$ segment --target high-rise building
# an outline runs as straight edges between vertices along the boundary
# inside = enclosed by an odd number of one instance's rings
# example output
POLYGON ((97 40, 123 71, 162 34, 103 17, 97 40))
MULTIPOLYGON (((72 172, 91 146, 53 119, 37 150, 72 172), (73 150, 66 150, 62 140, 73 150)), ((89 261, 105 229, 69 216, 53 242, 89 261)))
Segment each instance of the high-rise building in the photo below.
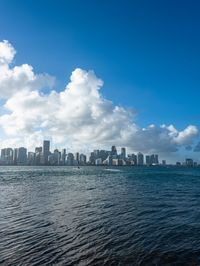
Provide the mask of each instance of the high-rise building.
POLYGON ((44 162, 43 162, 46 166, 48 163, 48 157, 50 154, 50 141, 48 140, 44 140, 43 143, 43 158, 44 162))
POLYGON ((42 153, 42 147, 35 147, 35 153, 42 153))
POLYGON ((98 149, 93 151, 95 158, 99 158, 99 150, 98 149))
POLYGON ((95 158, 96 160, 94 152, 91 152, 90 155, 89 160, 90 164, 95 164, 95 158))
POLYGON ((48 157, 48 161, 49 165, 55 165, 55 159, 54 161, 55 157, 54 159, 54 154, 50 154, 48 157))
POLYGON ((27 164, 30 165, 35 165, 36 164, 35 159, 35 153, 33 152, 28 152, 27 164))
POLYGON ((60 165, 61 154, 58 149, 55 149, 53 154, 54 160, 54 165, 60 165))
POLYGON ((13 163, 13 149, 11 148, 5 148, 1 150, 1 163, 8 165, 12 165, 13 163))
POLYGON ((74 165, 74 155, 72 153, 68 153, 67 157, 67 161, 66 164, 69 165, 74 165))
POLYGON ((128 154, 126 162, 128 165, 137 165, 137 155, 133 154, 128 154))
POLYGON ((75 155, 76 164, 79 164, 79 160, 80 160, 79 156, 79 152, 76 152, 75 155))
POLYGON ((159 163, 158 155, 157 154, 154 154, 150 155, 146 155, 146 164, 149 165, 158 165, 159 163))
POLYGON ((97 157, 102 159, 102 161, 106 160, 107 156, 108 158, 109 152, 105 150, 100 150, 98 155, 99 156, 97 157))
POLYGON ((62 149, 61 156, 61 164, 64 165, 65 165, 66 159, 66 149, 62 149))
POLYGON ((99 158, 95 160, 95 165, 102 165, 102 160, 103 159, 99 158))
POLYGON ((27 149, 23 147, 21 147, 17 149, 17 164, 20 165, 26 165, 27 163, 27 149))
POLYGON ((111 155, 113 158, 117 158, 117 151, 116 146, 112 146, 111 149, 111 155))
POLYGON ((87 158, 86 155, 82 154, 80 154, 79 159, 79 164, 81 165, 85 165, 86 163, 87 158))
POLYGON ((108 165, 112 165, 112 160, 113 160, 111 155, 107 155, 109 156, 106 158, 107 159, 103 161, 103 164, 108 165))
POLYGON ((150 161, 151 163, 150 162, 151 165, 155 164, 155 155, 153 154, 151 155, 150 156, 150 161))
POLYGON ((13 164, 16 165, 17 165, 17 157, 18 149, 16 148, 14 149, 13 158, 13 164))
POLYGON ((159 162, 158 155, 156 153, 154 156, 154 162, 155 164, 159 164, 159 162))
POLYGON ((136 154, 132 154, 131 156, 133 164, 133 165, 137 165, 138 163, 138 159, 136 154))
POLYGON ((137 155, 137 162, 139 166, 140 164, 140 166, 144 164, 144 156, 140 151, 137 155))
POLYGON ((146 155, 146 165, 151 165, 152 164, 151 161, 151 156, 150 155, 146 155))
POLYGON ((43 161, 42 147, 36 147, 35 150, 35 164, 38 165, 43 164, 44 159, 43 161))
POLYGON ((185 161, 186 166, 191 166, 189 167, 193 166, 193 160, 189 158, 188 157, 185 161))
POLYGON ((125 160, 126 158, 126 148, 121 148, 121 156, 120 154, 121 159, 125 160))

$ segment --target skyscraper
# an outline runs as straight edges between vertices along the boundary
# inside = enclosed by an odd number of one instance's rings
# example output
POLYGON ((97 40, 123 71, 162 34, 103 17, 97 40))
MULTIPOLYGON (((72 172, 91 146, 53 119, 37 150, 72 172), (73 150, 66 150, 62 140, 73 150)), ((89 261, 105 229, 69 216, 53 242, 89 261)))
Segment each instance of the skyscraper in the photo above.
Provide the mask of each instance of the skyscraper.
POLYGON ((43 158, 42 153, 42 147, 36 147, 35 150, 35 161, 36 165, 40 165, 42 162, 42 156, 43 158))
POLYGON ((120 155, 121 159, 125 160, 126 158, 126 148, 121 148, 121 157, 120 155))
POLYGON ((146 165, 151 165, 152 164, 151 161, 151 156, 150 155, 146 155, 146 165))
POLYGON ((61 156, 61 164, 64 165, 65 165, 66 159, 66 149, 62 149, 61 156))
POLYGON ((61 154, 58 149, 55 149, 53 154, 54 162, 55 165, 60 165, 61 154))
POLYGON ((16 148, 14 148, 13 159, 14 166, 15 165, 17 165, 17 157, 18 149, 16 148))
POLYGON ((112 158, 117 158, 117 151, 116 146, 112 146, 111 149, 111 154, 112 158))
POLYGON ((1 162, 7 165, 11 165, 13 162, 13 149, 11 148, 5 148, 1 150, 1 162))
POLYGON ((67 163, 66 161, 67 165, 74 165, 74 155, 72 153, 68 153, 67 158, 67 163))
POLYGON ((193 159, 187 158, 186 157, 185 164, 187 166, 193 166, 193 159))
POLYGON ((144 156, 140 151, 137 155, 137 160, 138 158, 137 162, 138 160, 138 165, 143 165, 144 163, 144 156))
POLYGON ((80 153, 79 160, 79 164, 84 165, 86 164, 86 158, 87 160, 86 155, 82 154, 81 155, 80 153))
POLYGON ((35 165, 35 153, 33 152, 28 152, 27 164, 30 165, 35 165))
POLYGON ((20 165, 26 165, 27 163, 27 149, 23 147, 21 147, 17 149, 17 164, 20 165))
POLYGON ((154 156, 155 161, 154 162, 155 164, 159 164, 159 162, 158 155, 156 153, 154 156))
POLYGON ((79 160, 80 160, 79 156, 79 152, 76 152, 75 157, 76 163, 79 164, 79 160))
POLYGON ((48 140, 44 140, 43 143, 43 157, 45 166, 47 163, 48 165, 48 157, 50 153, 50 141, 48 140))

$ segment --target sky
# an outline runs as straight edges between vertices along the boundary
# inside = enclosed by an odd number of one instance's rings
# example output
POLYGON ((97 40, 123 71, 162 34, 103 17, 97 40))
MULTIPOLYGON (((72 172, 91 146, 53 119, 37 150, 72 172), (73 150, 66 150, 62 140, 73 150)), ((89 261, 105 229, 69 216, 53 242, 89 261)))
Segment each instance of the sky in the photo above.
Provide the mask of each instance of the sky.
POLYGON ((51 138, 54 147, 66 146, 69 150, 78 149, 107 148, 114 144, 118 146, 125 146, 131 151, 149 153, 157 152, 168 159, 182 159, 189 156, 198 160, 200 147, 199 141, 200 113, 199 105, 200 89, 200 37, 199 33, 200 23, 199 11, 200 5, 197 1, 146 1, 116 1, 94 0, 60 1, 1 0, 0 13, 0 137, 1 147, 26 145, 30 150, 45 138, 51 138))

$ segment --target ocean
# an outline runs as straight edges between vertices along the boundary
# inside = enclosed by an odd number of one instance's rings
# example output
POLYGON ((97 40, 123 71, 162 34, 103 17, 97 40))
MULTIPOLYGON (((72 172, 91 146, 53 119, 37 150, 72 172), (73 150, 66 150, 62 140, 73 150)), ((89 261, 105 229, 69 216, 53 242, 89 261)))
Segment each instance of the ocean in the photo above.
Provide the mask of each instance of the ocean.
POLYGON ((0 265, 119 265, 200 265, 200 168, 148 167, 82 167, 78 168, 74 167, 11 167, 0 167, 0 265))

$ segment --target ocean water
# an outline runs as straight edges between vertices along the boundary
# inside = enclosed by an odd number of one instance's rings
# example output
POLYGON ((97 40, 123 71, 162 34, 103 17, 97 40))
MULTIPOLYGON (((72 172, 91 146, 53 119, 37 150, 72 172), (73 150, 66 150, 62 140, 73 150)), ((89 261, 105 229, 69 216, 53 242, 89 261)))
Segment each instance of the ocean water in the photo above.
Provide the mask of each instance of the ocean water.
POLYGON ((0 265, 148 265, 200 265, 200 169, 149 167, 81 167, 80 169, 72 167, 0 167, 0 265))

